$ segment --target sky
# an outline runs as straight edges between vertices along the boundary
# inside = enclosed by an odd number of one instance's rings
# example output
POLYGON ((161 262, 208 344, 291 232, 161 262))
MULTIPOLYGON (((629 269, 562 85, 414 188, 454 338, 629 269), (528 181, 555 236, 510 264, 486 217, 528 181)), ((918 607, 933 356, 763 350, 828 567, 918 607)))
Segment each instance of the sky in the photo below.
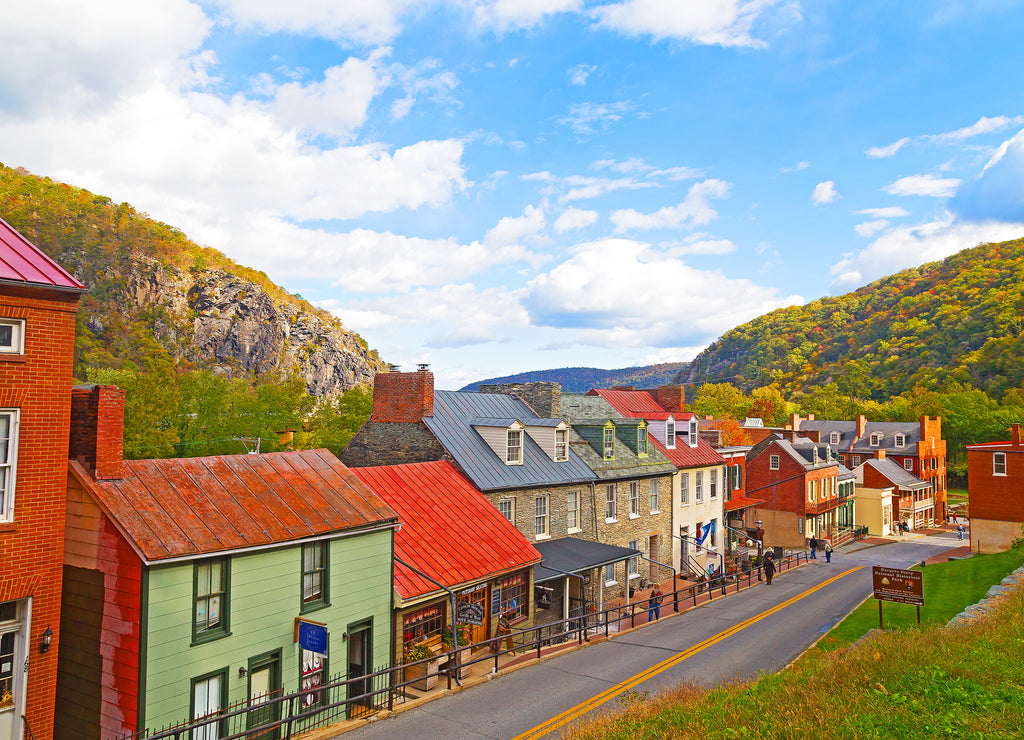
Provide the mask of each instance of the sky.
POLYGON ((6 7, 0 30, 0 161, 131 204, 331 312, 403 371, 428 362, 441 389, 512 373, 568 366, 615 368, 688 360, 731 327, 774 309, 856 289, 880 277, 987 242, 1024 236, 1023 0, 845 1, 687 0, 149 0, 35 0, 6 7))

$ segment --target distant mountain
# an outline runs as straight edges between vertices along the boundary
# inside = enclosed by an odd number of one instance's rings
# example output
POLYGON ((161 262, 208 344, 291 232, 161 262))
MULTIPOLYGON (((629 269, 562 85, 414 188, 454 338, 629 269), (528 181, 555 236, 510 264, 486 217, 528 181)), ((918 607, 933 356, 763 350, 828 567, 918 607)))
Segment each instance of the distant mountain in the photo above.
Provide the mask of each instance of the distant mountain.
POLYGON ((338 318, 279 288, 264 273, 238 265, 216 250, 195 244, 176 228, 151 219, 129 205, 17 169, 0 166, 0 216, 81 281, 89 289, 81 302, 76 340, 75 377, 84 378, 88 367, 119 368, 129 362, 141 367, 162 348, 179 367, 205 368, 229 377, 287 377, 296 372, 314 397, 335 396, 354 386, 367 384, 385 365, 357 334, 345 330, 338 318))
POLYGON ((835 382, 839 392, 850 396, 883 400, 918 386, 938 389, 953 381, 966 383, 999 398, 1007 389, 1024 387, 1024 239, 968 248, 942 261, 905 270, 850 293, 773 311, 726 332, 675 377, 678 382, 730 382, 746 390, 775 383, 786 396, 835 382))
POLYGON ((617 385, 631 385, 641 388, 651 388, 670 383, 686 367, 688 363, 667 363, 654 365, 610 370, 584 367, 562 368, 528 372, 479 381, 468 385, 460 390, 477 391, 481 385, 546 381, 555 381, 561 384, 563 391, 573 393, 584 393, 593 388, 607 388, 617 385))

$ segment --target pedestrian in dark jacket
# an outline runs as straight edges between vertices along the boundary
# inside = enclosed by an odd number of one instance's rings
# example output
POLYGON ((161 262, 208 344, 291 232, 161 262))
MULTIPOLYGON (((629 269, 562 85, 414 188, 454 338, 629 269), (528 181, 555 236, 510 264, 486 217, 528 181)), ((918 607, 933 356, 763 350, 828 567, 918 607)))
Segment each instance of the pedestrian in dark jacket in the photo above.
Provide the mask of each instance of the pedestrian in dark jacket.
POLYGON ((660 619, 660 608, 663 598, 663 594, 660 588, 660 585, 656 584, 653 589, 649 597, 648 608, 648 622, 660 619))
POLYGON ((813 536, 810 540, 810 559, 816 559, 817 545, 817 541, 813 536))
POLYGON ((772 580, 776 571, 775 565, 772 558, 769 555, 764 562, 764 572, 767 583, 768 586, 772 585, 772 580))

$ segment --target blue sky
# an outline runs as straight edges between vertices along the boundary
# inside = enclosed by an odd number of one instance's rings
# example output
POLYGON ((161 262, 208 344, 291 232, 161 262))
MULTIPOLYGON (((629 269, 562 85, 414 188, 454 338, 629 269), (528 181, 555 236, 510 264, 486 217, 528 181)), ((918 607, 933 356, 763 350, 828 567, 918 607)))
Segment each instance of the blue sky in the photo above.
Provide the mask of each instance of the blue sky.
POLYGON ((878 277, 983 243, 1024 236, 1024 102, 1022 96, 1024 2, 991 0, 914 2, 793 2, 766 0, 377 0, 370 2, 239 0, 112 0, 87 3, 40 0, 5 11, 0 72, 0 160, 131 203, 333 312, 388 360, 408 369, 428 361, 441 388, 526 370, 578 365, 611 368, 688 359, 732 326, 776 308, 854 289, 878 277))

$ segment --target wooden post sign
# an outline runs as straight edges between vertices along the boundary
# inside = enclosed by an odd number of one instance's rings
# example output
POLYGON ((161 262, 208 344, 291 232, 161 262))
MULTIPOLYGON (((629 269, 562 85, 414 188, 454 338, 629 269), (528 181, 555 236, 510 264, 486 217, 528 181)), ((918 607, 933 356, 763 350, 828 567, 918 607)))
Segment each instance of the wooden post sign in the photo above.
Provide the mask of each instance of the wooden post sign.
POLYGON ((484 614, 485 604, 482 602, 459 602, 457 605, 457 622, 460 623, 481 626, 484 624, 484 614))
POLYGON ((923 586, 923 574, 919 571, 891 568, 880 566, 873 566, 872 574, 874 598, 879 602, 879 628, 884 629, 882 621, 882 601, 910 604, 917 606, 917 620, 920 625, 920 607, 924 605, 923 586))

